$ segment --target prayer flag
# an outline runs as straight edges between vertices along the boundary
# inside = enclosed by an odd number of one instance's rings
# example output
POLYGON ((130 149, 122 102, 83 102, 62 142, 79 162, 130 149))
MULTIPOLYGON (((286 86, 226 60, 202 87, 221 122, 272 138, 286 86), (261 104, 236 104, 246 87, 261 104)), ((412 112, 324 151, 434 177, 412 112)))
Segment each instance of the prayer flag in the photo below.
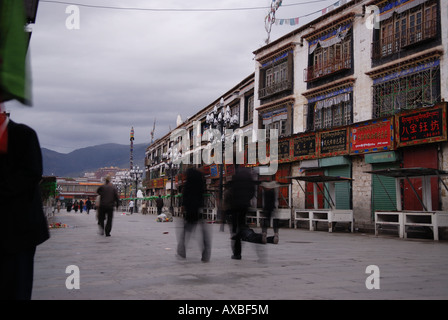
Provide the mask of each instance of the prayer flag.
POLYGON ((25 17, 24 2, 15 0, 2 0, 0 3, 0 102, 16 99, 26 105, 31 106, 30 96, 28 90, 28 86, 26 72, 26 58, 28 43, 27 35, 24 30, 26 20, 25 17))

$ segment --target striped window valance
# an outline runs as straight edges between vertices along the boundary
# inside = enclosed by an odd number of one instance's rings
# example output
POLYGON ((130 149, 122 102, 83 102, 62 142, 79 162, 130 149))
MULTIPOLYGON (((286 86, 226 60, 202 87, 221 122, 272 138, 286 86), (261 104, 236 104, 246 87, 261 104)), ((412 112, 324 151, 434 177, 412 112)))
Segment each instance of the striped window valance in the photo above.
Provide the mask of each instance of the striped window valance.
POLYGON ((312 54, 319 44, 323 48, 329 47, 337 43, 342 42, 347 35, 352 26, 352 21, 346 23, 331 31, 323 34, 319 37, 309 42, 309 54, 312 54))
POLYGON ((291 50, 285 52, 271 60, 267 62, 263 63, 261 67, 264 68, 268 67, 283 59, 287 58, 290 53, 291 55, 293 51, 291 50))
POLYGON ((345 102, 350 101, 350 93, 344 93, 322 100, 316 102, 315 109, 318 110, 325 108, 331 107, 331 106, 339 104, 342 102, 345 102))
POLYGON ((377 78, 373 80, 373 84, 375 85, 383 83, 399 78, 416 73, 439 66, 440 62, 439 58, 436 60, 424 63, 402 70, 377 78))
POLYGON ((285 108, 278 109, 268 112, 264 113, 261 115, 263 120, 263 125, 265 125, 278 121, 287 119, 288 117, 287 107, 283 107, 285 108))
POLYGON ((337 104, 334 102, 340 103, 341 101, 345 101, 347 95, 350 96, 350 94, 353 90, 353 86, 347 86, 327 93, 311 97, 308 99, 308 103, 321 102, 325 105, 325 104, 329 105, 330 104, 337 104))
POLYGON ((410 9, 415 7, 428 1, 429 0, 394 0, 396 1, 391 1, 381 8, 380 9, 380 15, 379 20, 382 21, 386 20, 393 16, 394 13, 400 14, 410 9))

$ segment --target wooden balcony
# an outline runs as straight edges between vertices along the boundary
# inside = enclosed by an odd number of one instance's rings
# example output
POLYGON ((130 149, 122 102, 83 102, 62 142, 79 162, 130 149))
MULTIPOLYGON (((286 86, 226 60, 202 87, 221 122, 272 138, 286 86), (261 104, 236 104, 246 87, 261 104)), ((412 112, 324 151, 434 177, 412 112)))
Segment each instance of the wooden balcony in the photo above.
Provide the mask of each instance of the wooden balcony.
POLYGON ((345 70, 351 69, 351 55, 347 55, 347 57, 336 59, 332 59, 321 65, 314 65, 304 69, 304 81, 307 82, 313 81, 323 77, 325 77, 338 72, 345 70))
POLYGON ((437 25, 436 20, 431 20, 424 23, 408 29, 402 31, 397 34, 394 34, 390 36, 384 37, 380 40, 372 43, 372 59, 378 59, 397 53, 406 49, 410 46, 417 44, 424 41, 436 38, 437 34, 437 25))
POLYGON ((259 90, 259 99, 263 99, 275 94, 288 90, 292 90, 293 86, 292 87, 292 82, 289 80, 283 80, 285 81, 278 82, 266 87, 259 90))

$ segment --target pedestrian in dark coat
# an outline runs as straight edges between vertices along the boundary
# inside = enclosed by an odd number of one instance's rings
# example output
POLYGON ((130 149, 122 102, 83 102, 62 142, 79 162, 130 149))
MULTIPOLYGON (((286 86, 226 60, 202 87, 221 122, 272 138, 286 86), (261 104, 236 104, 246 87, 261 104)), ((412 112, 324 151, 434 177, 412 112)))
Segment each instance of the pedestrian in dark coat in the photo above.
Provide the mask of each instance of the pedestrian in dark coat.
POLYGON ((232 220, 232 230, 231 245, 233 253, 232 259, 241 259, 242 248, 241 243, 242 234, 247 227, 246 221, 246 217, 250 204, 251 199, 255 196, 255 182, 252 177, 251 173, 248 168, 240 167, 237 170, 231 181, 229 195, 232 220))
POLYGON ((183 191, 183 199, 184 221, 179 233, 177 253, 178 257, 182 258, 186 258, 186 246, 191 235, 198 226, 201 230, 201 241, 200 241, 202 253, 202 262, 207 262, 210 260, 211 252, 211 238, 209 229, 207 224, 203 221, 200 209, 203 207, 203 195, 205 191, 205 181, 201 172, 194 168, 189 168, 186 173, 186 182, 183 191))
POLYGON ((9 120, 7 127, 7 132, 0 132, 7 134, 7 149, 0 153, 0 200, 1 206, 0 213, 2 229, 0 233, 0 300, 11 299, 31 299, 33 280, 34 257, 37 246, 49 238, 48 224, 43 209, 39 183, 42 178, 42 157, 38 138, 35 131, 29 127, 9 120))
POLYGON ((105 178, 105 183, 97 189, 97 192, 100 196, 100 202, 98 212, 98 216, 99 234, 103 235, 105 231, 106 238, 112 235, 111 234, 114 205, 118 210, 119 203, 119 199, 117 190, 111 182, 111 178, 109 176, 105 178), (104 220, 107 219, 105 226, 104 224, 104 220))
POLYGON ((89 198, 86 202, 86 211, 88 215, 89 213, 89 212, 92 207, 92 203, 90 199, 89 198))

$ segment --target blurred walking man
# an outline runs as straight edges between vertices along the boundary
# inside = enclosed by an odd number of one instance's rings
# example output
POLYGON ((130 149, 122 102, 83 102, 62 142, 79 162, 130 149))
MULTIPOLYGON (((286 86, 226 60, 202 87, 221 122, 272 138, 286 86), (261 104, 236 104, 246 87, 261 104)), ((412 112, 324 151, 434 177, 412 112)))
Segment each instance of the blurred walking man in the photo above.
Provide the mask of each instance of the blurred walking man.
POLYGON ((98 214, 98 218, 99 232, 101 236, 105 233, 106 237, 110 236, 110 233, 112 228, 113 210, 115 204, 118 210, 119 203, 119 199, 117 190, 114 185, 110 182, 111 178, 107 176, 104 184, 98 188, 97 192, 100 196, 100 202, 98 214), (104 226, 104 220, 107 219, 106 224, 104 226))

